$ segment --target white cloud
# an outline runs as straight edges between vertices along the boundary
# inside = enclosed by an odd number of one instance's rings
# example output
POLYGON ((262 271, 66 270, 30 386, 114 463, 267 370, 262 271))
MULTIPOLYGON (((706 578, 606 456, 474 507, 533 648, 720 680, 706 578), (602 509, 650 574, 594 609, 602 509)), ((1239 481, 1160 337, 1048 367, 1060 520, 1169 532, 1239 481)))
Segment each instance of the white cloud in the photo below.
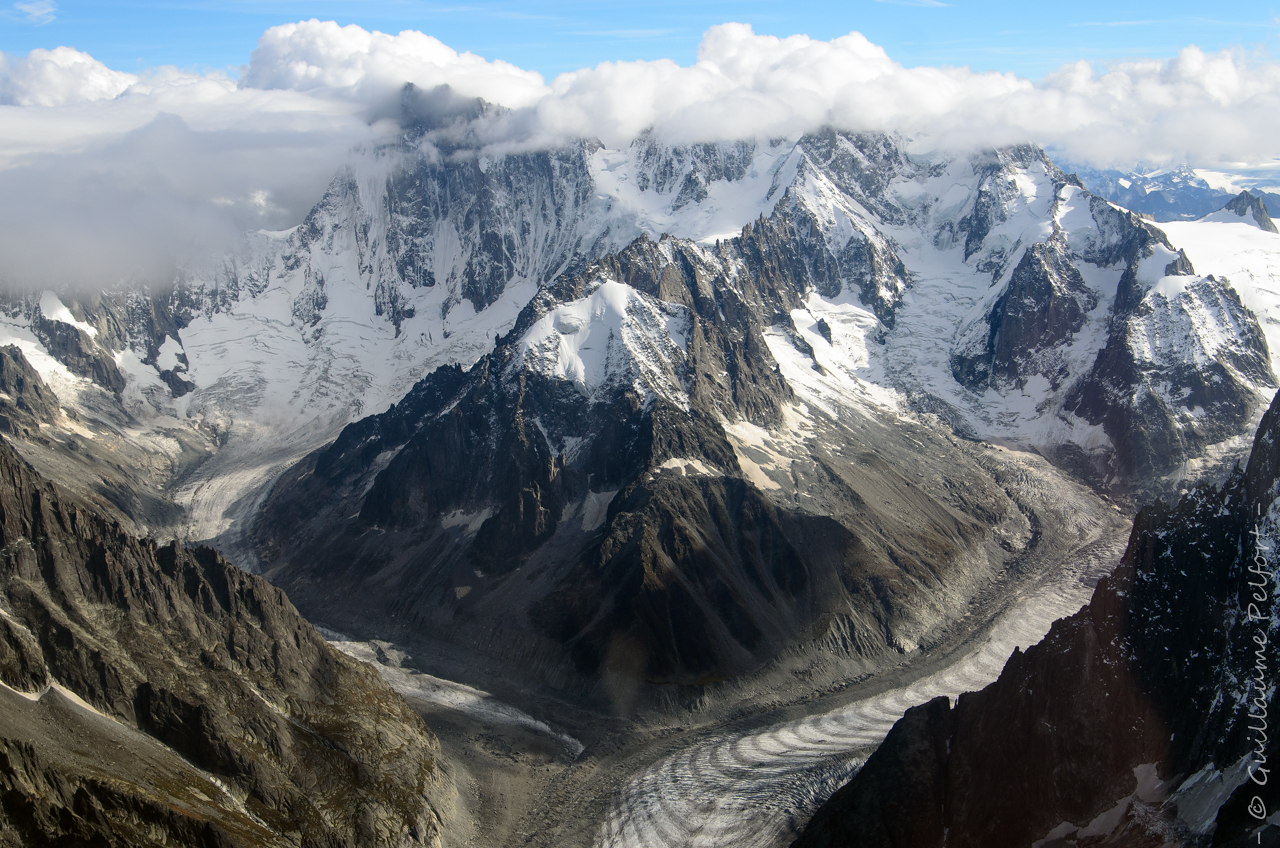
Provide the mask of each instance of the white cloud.
POLYGON ((67 47, 7 61, 0 55, 0 104, 0 136, 0 252, 0 281, 29 285, 104 286, 128 277, 156 282, 171 281, 175 265, 209 250, 226 249, 244 229, 281 229, 298 223, 354 147, 376 137, 359 104, 300 92, 241 89, 223 74, 200 75, 164 67, 140 76, 118 73, 67 47))
POLYGON ((675 137, 698 141, 719 136, 782 135, 830 123, 852 129, 926 133, 942 144, 960 146, 1034 141, 1077 160, 1104 164, 1136 161, 1214 163, 1262 162, 1274 155, 1274 139, 1280 136, 1280 65, 1250 61, 1230 51, 1208 54, 1189 46, 1172 59, 1116 64, 1097 74, 1084 62, 1068 65, 1037 83, 1009 74, 972 72, 966 68, 904 67, 857 32, 830 41, 757 35, 746 25, 728 24, 707 30, 693 66, 683 68, 669 61, 604 64, 558 77, 536 108, 544 131, 597 135, 612 143, 652 125, 675 137))
MULTIPOLYGON (((0 195, 20 200, 0 205, 0 267, 6 274, 99 282, 144 268, 159 276, 181 255, 242 228, 282 228, 299 222, 351 148, 396 130, 387 121, 405 81, 429 90, 445 83, 462 97, 480 97, 508 108, 473 129, 492 144, 532 146, 584 135, 620 146, 648 127, 676 141, 793 135, 828 123, 853 130, 895 130, 953 148, 1034 141, 1073 161, 1098 165, 1184 162, 1217 170, 1271 162, 1280 132, 1280 66, 1230 51, 1210 54, 1189 46, 1172 59, 1121 63, 1097 71, 1085 62, 1069 64, 1036 83, 1011 74, 976 73, 964 68, 904 67, 857 32, 830 41, 757 35, 747 25, 727 24, 707 30, 691 67, 667 60, 605 63, 549 80, 509 64, 459 52, 422 33, 381 34, 330 22, 309 21, 268 29, 239 79, 160 68, 138 75, 119 72, 68 46, 0 60, 0 195)), ((456 101, 432 95, 421 100, 423 108, 454 108, 456 101)))
POLYGON ((1031 83, 1006 74, 974 74, 964 69, 904 68, 858 32, 826 42, 799 36, 784 38, 756 35, 748 25, 728 24, 712 28, 704 35, 695 65, 683 68, 671 62, 604 63, 598 67, 562 75, 552 82, 553 94, 537 105, 547 127, 564 132, 594 134, 617 143, 648 126, 655 126, 678 139, 705 140, 721 136, 784 135, 830 123, 853 129, 892 129, 911 132, 930 128, 978 102, 998 100, 1032 87, 1031 83))
POLYGON ((51 0, 34 0, 34 2, 20 2, 14 4, 14 8, 25 14, 30 22, 39 25, 49 24, 56 19, 57 5, 51 0))
POLYGON ((788 135, 830 123, 853 129, 924 133, 953 146, 1035 141, 1074 160, 1100 164, 1185 161, 1205 165, 1266 161, 1272 156, 1280 122, 1280 64, 1252 61, 1230 50, 1210 55, 1190 46, 1172 59, 1116 64, 1099 73, 1083 62, 1066 66, 1038 82, 1003 73, 975 73, 966 68, 903 66, 857 32, 828 41, 758 35, 746 24, 723 24, 705 32, 695 64, 683 67, 671 61, 607 62, 544 81, 536 74, 451 49, 432 37, 410 31, 393 36, 314 20, 267 30, 253 54, 241 87, 288 89, 376 108, 389 100, 406 80, 427 88, 446 83, 465 96, 478 96, 516 110, 488 128, 494 140, 513 134, 525 144, 546 144, 570 136, 591 136, 620 145, 650 126, 676 140, 788 135))
POLYGON ((0 53, 0 104, 24 106, 57 106, 78 102, 116 97, 139 79, 135 75, 112 70, 86 53, 64 46, 52 50, 34 49, 25 57, 5 63, 0 53))
POLYGON ((270 28, 260 39, 241 83, 245 88, 286 89, 361 101, 372 105, 395 95, 407 81, 429 90, 445 83, 464 94, 515 107, 530 105, 547 92, 541 75, 501 61, 489 61, 469 52, 458 53, 435 38, 413 30, 394 35, 367 31, 355 25, 342 27, 332 22, 313 20, 270 28))

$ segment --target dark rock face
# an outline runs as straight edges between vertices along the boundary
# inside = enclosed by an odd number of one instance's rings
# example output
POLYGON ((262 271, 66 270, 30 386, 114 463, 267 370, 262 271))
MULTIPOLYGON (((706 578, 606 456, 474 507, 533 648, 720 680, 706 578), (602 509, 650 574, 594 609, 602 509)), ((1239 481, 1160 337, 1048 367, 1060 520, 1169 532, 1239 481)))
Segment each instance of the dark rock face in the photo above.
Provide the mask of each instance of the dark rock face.
POLYGON ((789 254, 788 259, 795 269, 795 276, 824 296, 837 297, 846 285, 858 294, 861 301, 889 328, 893 328, 895 311, 909 283, 909 276, 893 245, 880 235, 857 232, 842 246, 834 252, 826 245, 819 222, 811 210, 788 195, 782 198, 769 220, 773 246, 789 254))
POLYGON ((1028 248, 1014 270, 1007 287, 992 309, 985 349, 979 357, 959 355, 953 358, 952 369, 957 381, 972 388, 988 385, 1024 387, 1027 377, 1037 374, 1047 377, 1055 391, 1067 375, 1067 368, 1055 351, 1084 326, 1086 315, 1098 305, 1097 294, 1087 286, 1060 243, 1041 243, 1028 248))
MULTIPOLYGON (((253 531, 266 571, 313 615, 344 627, 368 616, 391 616, 410 632, 530 656, 514 674, 570 675, 566 685, 602 699, 618 677, 640 686, 677 687, 719 680, 756 668, 806 635, 847 626, 854 652, 872 658, 910 640, 911 610, 925 605, 919 593, 966 556, 985 558, 986 528, 1015 510, 998 487, 956 457, 969 500, 955 505, 951 481, 919 488, 868 448, 854 459, 815 453, 784 475, 810 497, 831 499, 808 510, 767 497, 746 476, 724 422, 777 428, 792 397, 763 336, 771 326, 785 326, 813 278, 784 217, 758 221, 713 249, 673 239, 639 239, 625 250, 542 288, 495 351, 468 370, 440 368, 384 414, 347 426, 338 440, 286 473, 269 498, 253 531), (584 331, 559 312, 617 282, 634 289, 622 337, 610 335, 599 385, 552 377, 540 365, 568 337, 584 331), (873 505, 908 500, 913 512, 882 516, 873 505), (537 326, 562 334, 532 342, 537 326), (671 325, 685 346, 662 341, 671 325)), ((885 450, 906 431, 876 428, 885 450)))
POLYGON ((369 669, 335 652, 299 615, 280 590, 233 567, 209 549, 191 550, 130 537, 114 524, 74 505, 0 443, 0 701, 0 845, 438 845, 439 815, 428 800, 441 786, 437 742, 416 714, 369 669), (78 697, 103 715, 72 705, 78 697))
POLYGON ((96 344, 91 336, 79 327, 38 316, 31 327, 47 350, 73 373, 87 378, 118 395, 124 389, 126 382, 110 355, 96 344))
MULTIPOLYGON (((982 320, 962 328, 950 358, 954 379, 974 392, 1023 390, 1034 377, 1048 381, 1040 404, 1061 403, 1061 410, 1101 427, 1111 442, 1106 460, 1086 459, 1086 476, 1116 492, 1159 492, 1159 480, 1211 446, 1241 433, 1276 382, 1266 341, 1257 320, 1227 281, 1209 277, 1197 279, 1191 260, 1153 225, 1098 198, 1086 195, 1093 224, 1087 235, 1066 233, 1058 223, 1049 239, 1022 249, 993 247, 980 252, 966 241, 966 254, 989 266, 1001 288, 982 320), (1083 262, 1120 276, 1106 315, 1095 314, 1105 296, 1082 277, 1083 262), (1103 349, 1077 342, 1105 331, 1103 349), (1019 256, 1011 272, 1005 264, 1019 256)), ((965 222, 970 238, 997 220, 1002 182, 994 175, 965 222), (985 196, 990 209, 981 215, 985 196)), ((1058 183, 1058 202, 1067 183, 1058 183)))
POLYGON ((1280 232, 1270 217, 1265 203, 1263 199, 1245 190, 1238 195, 1225 205, 1221 210, 1232 212, 1241 217, 1251 217, 1262 230, 1273 233, 1280 232))
POLYGON ((1166 473, 1209 445, 1231 437, 1248 423, 1260 386, 1275 385, 1267 343, 1256 319, 1228 284, 1211 276, 1189 282, 1172 296, 1152 290, 1139 294, 1122 278, 1106 346, 1098 355, 1091 373, 1071 390, 1064 406, 1091 423, 1101 424, 1115 447, 1115 471, 1129 480, 1150 479, 1166 473), (1205 314, 1230 315, 1238 342, 1207 352, 1177 331, 1205 314), (1122 298, 1135 304, 1127 310, 1119 309, 1122 298))
MULTIPOLYGON (((181 298, 170 285, 152 290, 140 287, 86 294, 62 293, 59 297, 74 319, 96 331, 92 334, 77 326, 45 316, 38 305, 41 299, 41 291, 0 293, 0 306, 13 317, 29 321, 32 330, 50 355, 74 374, 88 379, 119 398, 127 382, 115 362, 114 353, 134 347, 138 357, 145 365, 155 365, 166 338, 179 339, 180 329, 187 324, 181 317, 181 298)), ((189 391, 195 386, 180 376, 186 369, 185 354, 180 354, 178 366, 160 374, 175 398, 189 391)))
POLYGON ((877 133, 849 133, 827 127, 805 136, 801 146, 813 163, 821 168, 844 193, 859 200, 868 209, 887 222, 896 224, 906 222, 904 211, 889 201, 887 188, 896 175, 913 168, 898 137, 877 133))
POLYGON ((0 349, 0 428, 12 435, 31 437, 39 433, 39 424, 56 421, 61 414, 57 398, 27 361, 20 348, 11 344, 0 349))
MULTIPOLYGON (((590 246, 582 244, 577 221, 594 197, 587 162, 591 147, 584 142, 567 148, 509 156, 485 164, 474 156, 434 163, 424 159, 414 167, 401 170, 388 182, 386 203, 391 225, 385 237, 390 261, 394 263, 398 277, 413 286, 436 286, 438 274, 454 275, 460 282, 460 296, 469 300, 478 312, 494 302, 517 273, 542 283, 569 268, 575 258, 580 266, 590 246), (459 255, 454 265, 440 261, 451 253, 459 255), (450 246, 441 239, 451 239, 460 244, 450 246)), ((394 302, 386 307, 394 318, 394 302)))
MULTIPOLYGON (((1257 844, 1274 844, 1280 833, 1273 824, 1256 844, 1252 830, 1261 824, 1244 810, 1255 794, 1274 812, 1280 797, 1273 780, 1261 787, 1240 773, 1238 789, 1229 783, 1212 833, 1199 835, 1177 816, 1186 800, 1180 793, 1159 804, 1183 779, 1209 765, 1227 772, 1252 750, 1255 762, 1273 759, 1280 745, 1251 731, 1250 714, 1261 715, 1274 706, 1275 642, 1280 626, 1272 583, 1258 594, 1250 571, 1258 546, 1252 530, 1275 534, 1273 507, 1280 492, 1280 399, 1279 395, 1262 421, 1248 466, 1219 489, 1199 488, 1173 508, 1158 502, 1139 513, 1123 562, 1080 613, 1057 622, 1042 643, 1011 657, 998 681, 979 692, 962 695, 951 709, 943 698, 908 711, 857 775, 818 811, 796 846, 1026 846, 1056 832, 1052 845, 1257 844), (1109 809, 1116 818, 1088 835, 1083 829, 1109 809), (1142 780, 1143 768, 1153 766, 1157 780, 1142 780)), ((1270 550, 1265 569, 1275 570, 1276 555, 1270 550)))
POLYGON ((1170 245, 1164 233, 1131 213, 1121 212, 1097 197, 1089 205, 1099 236, 1073 251, 1079 258, 1103 268, 1123 268, 1107 321, 1106 343, 1087 372, 1071 378, 1062 353, 1098 303, 1098 295, 1087 286, 1071 262, 1072 256, 1057 236, 1026 249, 987 318, 985 338, 960 347, 952 357, 952 371, 958 381, 971 388, 1023 386, 1031 375, 1045 376, 1054 391, 1065 384, 1062 408, 1103 429, 1113 444, 1107 475, 1113 488, 1142 490, 1210 445, 1240 433, 1259 403, 1259 391, 1276 385, 1266 341, 1257 320, 1226 281, 1208 277, 1197 280, 1190 258, 1170 245), (1210 321, 1230 328, 1231 340, 1225 344, 1198 335, 1196 328, 1210 321), (1177 286, 1155 286, 1160 277, 1188 277, 1177 286))

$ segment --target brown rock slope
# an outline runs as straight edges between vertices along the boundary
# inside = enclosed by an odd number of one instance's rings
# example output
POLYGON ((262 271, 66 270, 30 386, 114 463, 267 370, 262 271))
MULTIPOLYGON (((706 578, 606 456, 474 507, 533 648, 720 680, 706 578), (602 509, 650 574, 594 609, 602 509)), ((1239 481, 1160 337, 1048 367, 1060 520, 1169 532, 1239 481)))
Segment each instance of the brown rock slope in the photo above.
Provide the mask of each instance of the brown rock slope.
POLYGON ((1041 643, 1011 657, 998 680, 981 691, 962 695, 953 708, 940 698, 908 711, 859 773, 818 811, 794 847, 889 846, 894 848, 1122 845, 1280 845, 1280 784, 1260 771, 1255 782, 1248 779, 1249 762, 1274 768, 1280 739, 1264 719, 1274 714, 1280 621, 1273 578, 1258 583, 1249 567, 1275 574, 1276 511, 1280 509, 1280 394, 1261 422, 1249 464, 1219 488, 1200 487, 1172 508, 1159 502, 1138 514, 1125 557, 1081 612, 1057 622, 1041 643), (1256 798, 1270 817, 1266 827, 1247 810, 1256 798), (1256 566, 1254 557, 1261 549, 1268 565, 1256 566))
POLYGON ((417 714, 370 669, 332 650, 278 589, 228 564, 209 548, 191 549, 135 538, 81 506, 37 475, 6 443, 0 443, 0 793, 0 846, 91 845, 276 846, 439 845, 441 774, 436 740, 417 714))

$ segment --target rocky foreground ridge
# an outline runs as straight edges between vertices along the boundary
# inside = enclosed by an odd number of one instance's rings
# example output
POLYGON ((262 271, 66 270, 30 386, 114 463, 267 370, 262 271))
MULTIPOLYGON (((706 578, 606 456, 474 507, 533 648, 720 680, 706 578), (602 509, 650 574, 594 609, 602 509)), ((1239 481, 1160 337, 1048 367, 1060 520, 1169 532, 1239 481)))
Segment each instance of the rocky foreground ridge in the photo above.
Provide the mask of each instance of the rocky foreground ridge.
MULTIPOLYGON (((439 845, 445 783, 436 740, 417 714, 373 670, 334 651, 296 611, 281 590, 232 566, 209 548, 192 549, 133 537, 38 476, 4 441, 0 446, 0 846, 428 846, 439 845)), ((15 366, 6 353, 0 373, 7 375, 15 366)))
POLYGON ((817 812, 795 847, 831 846, 915 846, 1280 845, 1280 791, 1272 773, 1280 746, 1274 724, 1280 617, 1275 599, 1280 481, 1280 395, 1262 420, 1246 470, 1236 472, 1222 487, 1200 487, 1172 507, 1159 502, 1138 514, 1124 560, 1079 613, 1057 622, 1043 642, 1012 656, 997 682, 950 705, 944 697, 907 711, 859 773, 817 812), (1248 569, 1265 561, 1262 577, 1248 569))

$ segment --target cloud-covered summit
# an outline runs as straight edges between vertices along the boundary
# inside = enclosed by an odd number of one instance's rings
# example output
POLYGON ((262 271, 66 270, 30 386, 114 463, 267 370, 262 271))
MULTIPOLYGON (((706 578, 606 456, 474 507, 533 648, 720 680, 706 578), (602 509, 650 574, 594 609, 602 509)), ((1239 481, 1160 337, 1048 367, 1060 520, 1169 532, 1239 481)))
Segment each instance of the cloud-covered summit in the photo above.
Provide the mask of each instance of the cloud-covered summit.
MULTIPOLYGON (((384 34, 312 19, 271 28, 263 34, 237 80, 165 69, 140 76, 113 70, 69 46, 0 59, 0 103, 28 107, 66 106, 109 99, 152 99, 157 111, 171 111, 198 125, 202 114, 228 104, 260 114, 297 111, 298 101, 242 97, 252 91, 291 92, 311 102, 304 110, 345 116, 378 114, 407 81, 426 91, 445 84, 464 97, 477 97, 525 114, 518 123, 528 142, 550 143, 565 137, 596 137, 610 145, 623 144, 648 128, 681 142, 788 136, 828 124, 855 130, 887 130, 946 138, 958 145, 1032 141, 1063 152, 1072 160, 1101 166, 1135 161, 1234 164, 1270 161, 1280 121, 1280 64, 1251 60, 1239 51, 1208 54, 1191 45, 1172 58, 1116 63, 1099 72, 1082 59, 1035 82, 1010 74, 946 67, 904 67, 857 31, 826 42, 799 35, 785 38, 756 34, 749 25, 728 23, 706 30, 693 65, 682 66, 668 60, 603 63, 546 80, 538 73, 454 49, 419 31, 384 34), (210 79, 222 83, 218 92, 197 84, 210 79)), ((117 122, 98 109, 99 125, 86 121, 86 134, 117 122)))
MULTIPOLYGON (((1037 80, 951 67, 905 67, 856 31, 827 42, 799 35, 779 39, 730 22, 707 30, 692 66, 668 60, 602 63, 550 79, 502 61, 457 51, 422 32, 383 33, 314 20, 273 27, 264 33, 238 76, 160 68, 137 74, 120 72, 69 46, 0 59, 0 193, 25 200, 0 212, 0 256, 10 268, 37 269, 40 254, 74 255, 56 245, 80 226, 79 242, 102 241, 98 218, 105 215, 131 257, 129 214, 138 224, 164 219, 198 243, 201 232, 286 227, 298 221, 351 148, 400 131, 394 119, 405 82, 425 92, 447 85, 456 97, 493 103, 470 137, 500 148, 549 146, 574 137, 595 138, 620 147, 647 129, 673 142, 788 137, 828 124, 851 130, 888 130, 914 137, 918 145, 957 148, 1035 141, 1066 160, 1103 167, 1134 162, 1179 163, 1226 170, 1271 162, 1280 132, 1280 65, 1228 51, 1207 54, 1192 45, 1170 59, 1123 62, 1098 71, 1082 60, 1037 80), (127 204, 113 201, 114 186, 127 193, 127 204)), ((49 280, 80 273, 74 265, 49 280)))
POLYGON ((604 63, 544 80, 539 74, 453 50, 432 37, 411 30, 393 36, 329 22, 311 21, 272 28, 263 35, 239 84, 245 88, 285 89, 375 106, 408 81, 426 89, 447 84, 456 92, 529 113, 518 125, 543 144, 568 136, 597 138, 619 146, 649 127, 678 142, 788 136, 827 124, 854 130, 886 130, 948 138, 952 144, 997 144, 1032 141, 1063 152, 1072 160, 1101 165, 1136 162, 1255 163, 1271 159, 1280 118, 1280 64, 1250 61, 1242 52, 1207 54, 1191 45, 1171 59, 1122 62, 1098 72, 1086 61, 1070 64, 1036 82, 1008 74, 949 67, 904 67, 857 31, 827 42, 800 35, 785 38, 756 34, 749 25, 728 23, 707 30, 691 67, 667 60, 604 63))

